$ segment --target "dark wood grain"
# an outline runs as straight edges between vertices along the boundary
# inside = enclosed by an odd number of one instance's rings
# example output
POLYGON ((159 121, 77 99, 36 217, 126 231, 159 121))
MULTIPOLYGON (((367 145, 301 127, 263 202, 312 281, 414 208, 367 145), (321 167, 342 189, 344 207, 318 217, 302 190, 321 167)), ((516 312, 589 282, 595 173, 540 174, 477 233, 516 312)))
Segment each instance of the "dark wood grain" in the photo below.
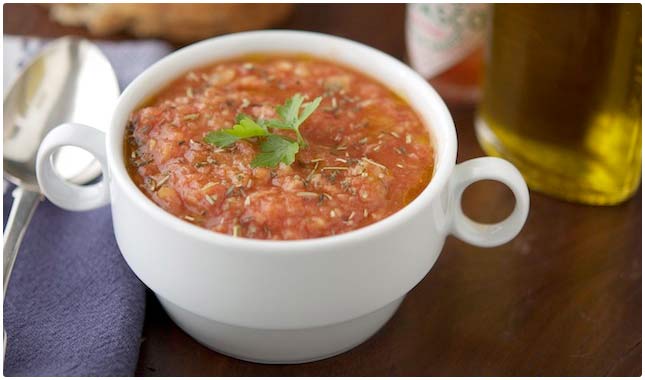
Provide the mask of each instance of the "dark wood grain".
MULTIPOLYGON (((642 198, 640 189, 636 196, 622 205, 611 207, 592 207, 564 202, 533 192, 528 222, 519 236, 505 246, 489 249, 473 247, 449 236, 442 254, 432 270, 410 293, 393 319, 371 339, 348 353, 322 361, 300 365, 258 365, 229 358, 204 348, 176 327, 150 294, 148 300, 144 334, 137 375, 166 376, 170 375, 219 376, 275 375, 348 376, 371 375, 531 375, 590 376, 594 375, 637 376, 641 374, 642 266, 642 198)), ((299 5, 293 16, 283 27, 319 31, 343 36, 363 42, 400 58, 405 59, 404 28, 404 7, 400 5, 312 5, 299 5)), ((467 190, 463 204, 467 213, 474 218, 488 222, 501 219, 512 210, 513 198, 507 189, 495 183, 479 183, 467 190)), ((5 33, 57 36, 68 33, 84 35, 81 29, 63 28, 49 22, 44 11, 36 6, 7 4, 4 9, 5 33)), ((459 137, 459 161, 483 155, 475 139, 473 128, 474 105, 451 106, 459 137)))

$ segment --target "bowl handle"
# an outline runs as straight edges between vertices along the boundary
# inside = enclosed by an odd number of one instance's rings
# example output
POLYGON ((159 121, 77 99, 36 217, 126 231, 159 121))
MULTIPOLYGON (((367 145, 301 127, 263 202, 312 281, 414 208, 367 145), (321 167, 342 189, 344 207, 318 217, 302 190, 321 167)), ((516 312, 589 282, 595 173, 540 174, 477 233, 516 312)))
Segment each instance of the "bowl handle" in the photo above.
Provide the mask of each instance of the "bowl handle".
POLYGON ((78 211, 88 210, 100 207, 109 203, 109 190, 107 182, 108 171, 105 150, 105 134, 97 129, 75 123, 65 123, 51 130, 47 135, 39 147, 36 164, 37 177, 41 190, 49 200, 58 206, 67 210, 78 211), (81 186, 68 182, 57 174, 53 166, 51 156, 62 146, 74 146, 84 149, 93 155, 100 163, 103 175, 97 183, 81 186))
POLYGON ((451 227, 451 233, 465 242, 482 247, 491 247, 503 244, 514 238, 521 230, 527 218, 529 209, 529 195, 527 186, 521 174, 512 164, 505 160, 493 157, 482 157, 467 161, 456 166, 450 180, 450 190, 453 215, 451 227), (510 188, 515 198, 515 207, 511 214, 501 222, 490 224, 479 223, 472 220, 464 214, 461 205, 462 192, 470 185, 479 180, 493 180, 501 182, 510 188))

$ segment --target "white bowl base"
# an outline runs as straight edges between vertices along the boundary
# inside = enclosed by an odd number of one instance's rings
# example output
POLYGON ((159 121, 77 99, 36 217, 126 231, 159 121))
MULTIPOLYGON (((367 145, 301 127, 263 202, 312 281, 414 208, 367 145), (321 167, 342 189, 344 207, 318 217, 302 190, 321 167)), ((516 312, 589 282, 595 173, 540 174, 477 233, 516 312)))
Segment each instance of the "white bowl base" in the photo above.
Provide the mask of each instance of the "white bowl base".
POLYGON ((173 321, 188 334, 206 347, 228 356, 247 361, 266 364, 294 364, 310 362, 325 359, 345 352, 364 342, 378 331, 392 316, 398 308, 404 297, 402 297, 375 311, 358 318, 331 325, 302 329, 258 329, 221 323, 198 315, 181 308, 157 295, 162 305, 173 321))

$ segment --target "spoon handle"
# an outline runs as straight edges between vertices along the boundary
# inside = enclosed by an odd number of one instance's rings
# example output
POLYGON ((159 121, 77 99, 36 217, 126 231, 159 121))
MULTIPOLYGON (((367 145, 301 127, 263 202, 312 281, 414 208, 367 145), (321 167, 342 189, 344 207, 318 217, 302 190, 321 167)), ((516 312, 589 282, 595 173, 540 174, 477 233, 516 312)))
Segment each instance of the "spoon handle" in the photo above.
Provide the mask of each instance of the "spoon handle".
POLYGON ((3 300, 6 293, 10 275, 23 237, 32 216, 42 196, 39 192, 34 192, 18 186, 13 192, 14 199, 4 232, 3 267, 3 300))

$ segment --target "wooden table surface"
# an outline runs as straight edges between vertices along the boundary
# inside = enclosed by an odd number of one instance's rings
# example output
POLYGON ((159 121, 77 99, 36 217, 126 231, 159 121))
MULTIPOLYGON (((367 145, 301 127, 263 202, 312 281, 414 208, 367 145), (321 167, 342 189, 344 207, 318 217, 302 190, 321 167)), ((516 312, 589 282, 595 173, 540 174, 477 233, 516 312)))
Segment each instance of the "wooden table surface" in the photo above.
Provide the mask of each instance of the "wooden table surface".
MULTIPOLYGON (((520 235, 508 244, 492 249, 476 248, 449 236, 442 254, 429 274, 413 289, 391 321, 370 340, 349 352, 323 361, 299 365, 258 365, 226 357, 204 348, 173 324, 153 296, 149 295, 137 376, 195 375, 229 376, 268 375, 350 376, 369 375, 562 375, 590 376, 595 375, 636 376, 641 374, 642 253, 642 195, 640 190, 631 200, 615 207, 593 207, 563 202, 535 192, 531 192, 531 209, 527 223, 520 235)), ((404 27, 404 5, 354 5, 332 4, 328 5, 300 5, 284 28, 313 30, 347 37, 377 48, 405 60, 404 27)), ((82 29, 60 27, 48 21, 45 12, 37 6, 5 4, 4 9, 4 33, 44 36, 85 35, 82 29)), ((480 183, 467 189, 463 206, 469 215, 482 221, 498 221, 512 210, 513 200, 508 189, 494 183, 480 183)), ((474 105, 451 105, 459 140, 458 161, 484 155, 476 141, 473 128, 474 105)))

